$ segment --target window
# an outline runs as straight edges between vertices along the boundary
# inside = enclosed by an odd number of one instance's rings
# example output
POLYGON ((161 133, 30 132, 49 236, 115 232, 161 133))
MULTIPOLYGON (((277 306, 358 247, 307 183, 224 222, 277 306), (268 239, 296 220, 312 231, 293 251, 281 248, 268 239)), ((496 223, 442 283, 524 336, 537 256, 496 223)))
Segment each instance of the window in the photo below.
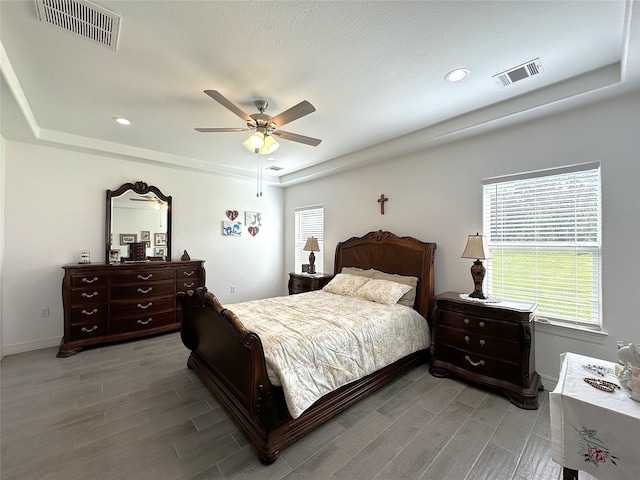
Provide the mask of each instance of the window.
POLYGON ((600 269, 601 249, 601 179, 599 162, 482 181, 483 182, 483 229, 493 258, 487 262, 488 291, 496 297, 538 302, 537 314, 549 320, 596 329, 601 327, 600 297, 601 275, 600 269))
POLYGON ((307 239, 312 236, 317 239, 320 250, 319 252, 314 252, 316 270, 319 274, 323 269, 323 247, 324 225, 324 205, 314 206, 295 208, 295 272, 302 272, 302 264, 309 264, 309 251, 303 251, 307 239))

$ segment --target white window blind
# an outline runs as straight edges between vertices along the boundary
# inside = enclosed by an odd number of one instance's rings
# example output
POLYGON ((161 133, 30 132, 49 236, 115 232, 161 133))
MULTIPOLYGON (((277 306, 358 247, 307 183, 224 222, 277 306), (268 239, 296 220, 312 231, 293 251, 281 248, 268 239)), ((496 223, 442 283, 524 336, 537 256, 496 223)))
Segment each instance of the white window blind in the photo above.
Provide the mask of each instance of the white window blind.
POLYGON ((324 225, 324 205, 317 205, 315 206, 301 207, 295 209, 295 272, 299 274, 302 270, 302 264, 309 264, 309 251, 303 251, 307 239, 312 236, 317 239, 320 250, 320 252, 314 252, 316 272, 321 273, 323 269, 323 247, 324 225))
POLYGON ((601 327, 601 179, 599 163, 589 163, 565 168, 493 179, 483 180, 483 229, 493 258, 487 262, 488 290, 492 296, 538 303, 538 315, 552 320, 595 328, 601 327))

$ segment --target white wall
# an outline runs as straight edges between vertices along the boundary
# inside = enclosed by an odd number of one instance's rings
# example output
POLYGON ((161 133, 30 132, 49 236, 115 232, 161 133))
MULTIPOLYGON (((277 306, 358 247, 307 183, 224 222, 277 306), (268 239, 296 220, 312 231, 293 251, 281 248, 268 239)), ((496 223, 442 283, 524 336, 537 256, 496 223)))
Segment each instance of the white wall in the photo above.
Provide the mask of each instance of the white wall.
MULTIPOLYGON (((3 288, 3 275, 4 251, 4 221, 5 213, 4 215, 5 195, 5 138, 0 134, 0 298, 2 298, 3 288)), ((4 354, 3 347, 2 336, 2 328, 3 318, 2 313, 3 309, 0 307, 0 360, 4 354)))
POLYGON ((144 164, 36 145, 6 141, 5 186, 4 246, 6 254, 1 272, 4 279, 1 303, 4 354, 57 345, 63 334, 63 315, 61 295, 62 264, 78 262, 81 249, 90 249, 92 262, 104 262, 105 192, 128 182, 142 181, 159 188, 164 194, 173 196, 172 259, 179 259, 186 248, 192 259, 206 260, 207 286, 224 304, 283 294, 283 189, 266 186, 263 197, 256 198, 255 181, 222 177, 144 164), (245 211, 261 212, 263 221, 259 234, 254 237, 244 230, 240 237, 225 237, 220 234, 226 210, 238 210, 243 221, 245 211), (40 318, 41 307, 49 307, 49 318, 40 318), (230 294, 230 286, 236 286, 236 294, 230 294))
MULTIPOLYGON (((325 204, 325 271, 333 271, 333 252, 336 242, 373 230, 382 229, 436 243, 435 268, 436 292, 451 291, 470 292, 474 288, 469 270, 472 262, 460 258, 468 235, 482 230, 482 182, 483 178, 600 160, 602 164, 603 198, 603 308, 605 329, 609 334, 606 340, 598 342, 575 340, 544 332, 544 326, 536 325, 536 367, 546 384, 552 384, 558 377, 559 353, 571 351, 610 360, 617 360, 616 339, 640 340, 640 305, 637 300, 640 289, 640 265, 636 255, 640 235, 640 96, 637 92, 569 112, 529 122, 450 144, 288 188, 285 195, 285 252, 293 249, 294 208, 301 205, 325 204), (389 198, 382 216, 377 200, 383 192, 389 198)), ((293 253, 287 253, 285 271, 293 269, 293 253)))

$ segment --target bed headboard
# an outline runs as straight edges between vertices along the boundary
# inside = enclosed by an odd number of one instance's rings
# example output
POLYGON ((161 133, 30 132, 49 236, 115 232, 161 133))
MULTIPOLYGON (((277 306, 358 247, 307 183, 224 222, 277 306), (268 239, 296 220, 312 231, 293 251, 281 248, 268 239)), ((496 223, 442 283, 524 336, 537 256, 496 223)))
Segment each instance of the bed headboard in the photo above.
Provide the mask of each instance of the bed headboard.
POLYGON ((380 230, 375 232, 370 232, 361 237, 353 237, 337 244, 335 254, 334 273, 338 275, 343 267, 357 267, 365 269, 372 268, 383 272, 415 277, 419 279, 414 307, 421 315, 430 320, 434 302, 434 253, 437 246, 435 243, 426 243, 409 236, 399 237, 390 232, 380 230))

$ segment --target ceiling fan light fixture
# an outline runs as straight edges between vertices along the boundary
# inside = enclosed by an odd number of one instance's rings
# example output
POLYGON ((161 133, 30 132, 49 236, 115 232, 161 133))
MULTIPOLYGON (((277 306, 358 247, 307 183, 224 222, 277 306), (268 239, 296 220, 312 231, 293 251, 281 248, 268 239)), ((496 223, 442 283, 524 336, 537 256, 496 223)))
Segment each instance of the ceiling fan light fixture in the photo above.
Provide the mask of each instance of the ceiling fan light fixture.
POLYGON ((263 133, 259 131, 257 131, 249 138, 250 142, 254 149, 258 149, 262 148, 265 143, 265 137, 263 133))
POLYGON ((279 145, 272 136, 269 135, 265 137, 263 146, 261 149, 260 153, 265 155, 270 154, 276 151, 279 147, 279 145))

